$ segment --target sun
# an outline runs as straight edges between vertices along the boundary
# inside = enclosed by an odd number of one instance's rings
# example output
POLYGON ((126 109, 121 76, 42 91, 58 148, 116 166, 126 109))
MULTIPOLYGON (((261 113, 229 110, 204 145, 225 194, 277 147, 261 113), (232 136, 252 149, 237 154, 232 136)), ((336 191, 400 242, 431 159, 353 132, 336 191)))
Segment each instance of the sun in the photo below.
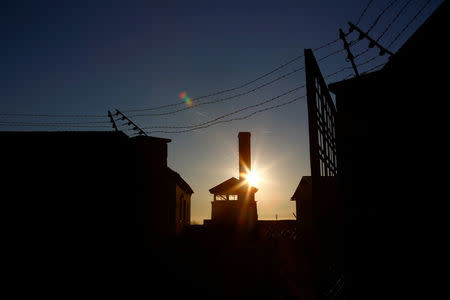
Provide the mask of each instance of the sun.
POLYGON ((257 171, 251 171, 247 173, 246 180, 251 186, 256 187, 257 187, 260 181, 260 177, 257 171))

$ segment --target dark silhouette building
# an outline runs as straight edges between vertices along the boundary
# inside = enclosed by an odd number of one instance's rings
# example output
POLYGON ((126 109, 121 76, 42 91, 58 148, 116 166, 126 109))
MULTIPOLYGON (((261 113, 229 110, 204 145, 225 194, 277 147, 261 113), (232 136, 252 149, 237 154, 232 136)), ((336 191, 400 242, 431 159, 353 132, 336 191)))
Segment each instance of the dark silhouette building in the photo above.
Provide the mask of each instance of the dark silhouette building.
MULTIPOLYGON (((419 174, 437 174, 435 166, 441 166, 445 139, 445 109, 440 109, 447 92, 445 71, 448 65, 448 56, 443 37, 448 30, 449 2, 445 1, 389 60, 381 70, 327 85, 310 49, 305 49, 305 62, 310 146, 311 178, 303 177, 291 200, 297 201, 297 215, 304 244, 310 250, 314 273, 313 285, 317 295, 326 295, 330 298, 363 299, 403 298, 413 282, 421 285, 421 272, 407 272, 416 268, 416 261, 405 258, 420 255, 419 247, 428 243, 424 228, 438 220, 435 206, 426 204, 438 197, 438 188, 423 188, 417 184, 419 174), (329 91, 335 94, 335 105, 329 91), (428 220, 427 216, 433 216, 433 220, 428 220)), ((432 232, 441 227, 434 226, 428 229, 432 232)), ((436 185, 441 180, 436 175, 436 185)))
POLYGON ((170 140, 161 138, 141 136, 130 138, 121 132, 0 132, 2 146, 0 159, 4 176, 1 184, 2 195, 5 200, 3 211, 8 212, 8 234, 11 240, 19 241, 20 251, 26 249, 25 245, 38 245, 44 255, 49 248, 58 247, 59 251, 55 257, 87 249, 104 253, 101 259, 105 259, 112 253, 132 251, 138 246, 177 235, 190 221, 190 197, 193 191, 180 175, 167 167, 167 144, 170 140))
MULTIPOLYGON (((345 288, 348 299, 380 299, 389 294, 391 298, 403 298, 413 283, 421 284, 421 272, 415 272, 417 265, 407 258, 422 254, 418 246, 428 244, 426 235, 421 235, 425 227, 436 220, 436 207, 425 204, 438 196, 439 188, 424 188, 418 179, 419 174, 436 174, 437 169, 446 153, 442 152, 444 145, 446 110, 441 108, 448 92, 445 73, 448 65, 448 51, 443 38, 448 30, 449 2, 445 1, 404 44, 381 70, 329 85, 329 90, 336 95, 337 119, 336 125, 338 160, 340 186, 339 195, 345 239, 345 288)), ((434 184, 440 186, 438 175, 434 184)), ((431 232, 440 226, 431 226, 431 232)))
POLYGON ((191 225, 190 224, 191 198, 193 191, 187 182, 177 173, 169 168, 167 168, 168 172, 169 189, 169 193, 174 193, 169 197, 174 200, 170 201, 170 205, 173 207, 169 207, 169 211, 171 215, 170 218, 171 220, 175 220, 175 234, 178 235, 181 233, 185 226, 191 225))
POLYGON ((302 222, 309 223, 312 221, 306 219, 311 216, 311 214, 305 213, 311 210, 312 202, 312 187, 311 180, 312 182, 311 176, 303 176, 292 197, 291 196, 291 201, 296 201, 296 218, 299 222, 301 220, 302 222))
MULTIPOLYGON (((210 189, 209 192, 214 195, 213 201, 211 202, 212 206, 211 221, 212 224, 218 224, 237 225, 241 227, 249 227, 251 228, 255 226, 258 218, 257 213, 257 207, 255 199, 255 193, 259 190, 250 185, 246 178, 247 174, 251 171, 251 159, 250 132, 241 132, 238 134, 239 144, 239 180, 233 177, 210 189)), ((210 221, 205 220, 207 224, 210 221)))

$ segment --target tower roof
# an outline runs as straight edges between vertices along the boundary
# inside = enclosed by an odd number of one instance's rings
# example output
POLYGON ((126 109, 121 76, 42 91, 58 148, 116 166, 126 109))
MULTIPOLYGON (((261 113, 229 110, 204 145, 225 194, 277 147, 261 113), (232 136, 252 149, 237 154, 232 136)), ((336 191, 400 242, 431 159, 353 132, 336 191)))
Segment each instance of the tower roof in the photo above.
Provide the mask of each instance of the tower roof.
MULTIPOLYGON (((238 193, 242 191, 244 191, 244 189, 248 189, 249 185, 246 181, 240 180, 234 177, 231 177, 231 178, 210 189, 209 192, 212 194, 231 194, 238 193)), ((255 187, 251 187, 251 189, 250 193, 255 193, 259 190, 255 187)))

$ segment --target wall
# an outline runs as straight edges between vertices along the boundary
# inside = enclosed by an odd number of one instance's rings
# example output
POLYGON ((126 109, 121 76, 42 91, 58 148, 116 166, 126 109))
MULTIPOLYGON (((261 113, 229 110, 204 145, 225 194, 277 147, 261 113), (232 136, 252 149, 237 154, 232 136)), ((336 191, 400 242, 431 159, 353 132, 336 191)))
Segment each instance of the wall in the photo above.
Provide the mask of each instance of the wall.
POLYGON ((135 188, 138 193, 137 201, 138 205, 136 213, 139 225, 142 229, 141 235, 145 237, 147 245, 152 243, 156 240, 167 237, 172 229, 170 227, 170 200, 173 199, 171 184, 167 172, 167 143, 163 140, 148 139, 144 137, 140 137, 132 140, 135 149, 134 164, 136 165, 135 188))
POLYGON ((180 234, 184 227, 191 224, 190 223, 191 195, 175 184, 175 199, 170 201, 175 201, 175 213, 174 215, 175 219, 173 220, 175 224, 175 233, 176 235, 180 234))
POLYGON ((238 200, 230 200, 212 201, 212 206, 211 219, 213 223, 218 224, 251 228, 255 225, 258 217, 257 214, 257 206, 254 200, 254 194, 249 197, 246 201, 246 193, 242 194, 238 193, 238 200))
POLYGON ((3 237, 4 249, 6 257, 18 257, 16 269, 19 270, 24 266, 30 269, 40 269, 45 262, 45 269, 58 267, 63 260, 67 269, 80 268, 94 262, 97 267, 108 265, 108 259, 113 259, 116 253, 126 251, 134 241, 130 234, 135 228, 135 188, 133 179, 134 165, 125 163, 133 154, 127 137, 113 132, 101 133, 48 133, 44 132, 24 133, 0 132, 2 144, 0 159, 4 176, 1 181, 2 199, 2 209, 5 233, 3 237))
POLYGON ((439 210, 432 199, 438 199, 439 188, 416 188, 422 178, 433 178, 433 187, 446 186, 440 184, 435 167, 440 166, 443 158, 447 156, 445 144, 447 112, 442 106, 447 98, 448 77, 438 73, 442 67, 448 64, 448 49, 436 42, 441 40, 443 28, 447 28, 450 4, 447 0, 424 24, 395 55, 381 72, 335 86, 335 92, 339 117, 338 138, 338 150, 345 215, 345 249, 346 287, 348 299, 379 299, 388 294, 393 298, 405 298, 404 292, 410 290, 411 284, 423 275, 407 271, 417 268, 416 263, 406 258, 405 253, 410 257, 422 256, 420 245, 428 245, 426 232, 435 232, 440 226, 430 226, 429 231, 424 230, 424 224, 442 219, 436 216, 439 210))

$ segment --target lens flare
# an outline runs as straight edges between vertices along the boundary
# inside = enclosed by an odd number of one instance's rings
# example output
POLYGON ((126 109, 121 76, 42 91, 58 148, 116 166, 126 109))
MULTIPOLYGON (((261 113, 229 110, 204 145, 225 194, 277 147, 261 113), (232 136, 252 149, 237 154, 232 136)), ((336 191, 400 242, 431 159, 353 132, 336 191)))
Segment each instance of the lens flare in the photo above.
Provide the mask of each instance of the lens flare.
POLYGON ((184 91, 179 94, 179 96, 182 100, 183 99, 188 107, 192 107, 194 103, 193 102, 191 98, 187 96, 187 95, 186 91, 184 91))
POLYGON ((260 181, 260 177, 258 173, 259 172, 254 171, 250 171, 246 176, 246 180, 251 186, 256 187, 257 187, 260 181))

